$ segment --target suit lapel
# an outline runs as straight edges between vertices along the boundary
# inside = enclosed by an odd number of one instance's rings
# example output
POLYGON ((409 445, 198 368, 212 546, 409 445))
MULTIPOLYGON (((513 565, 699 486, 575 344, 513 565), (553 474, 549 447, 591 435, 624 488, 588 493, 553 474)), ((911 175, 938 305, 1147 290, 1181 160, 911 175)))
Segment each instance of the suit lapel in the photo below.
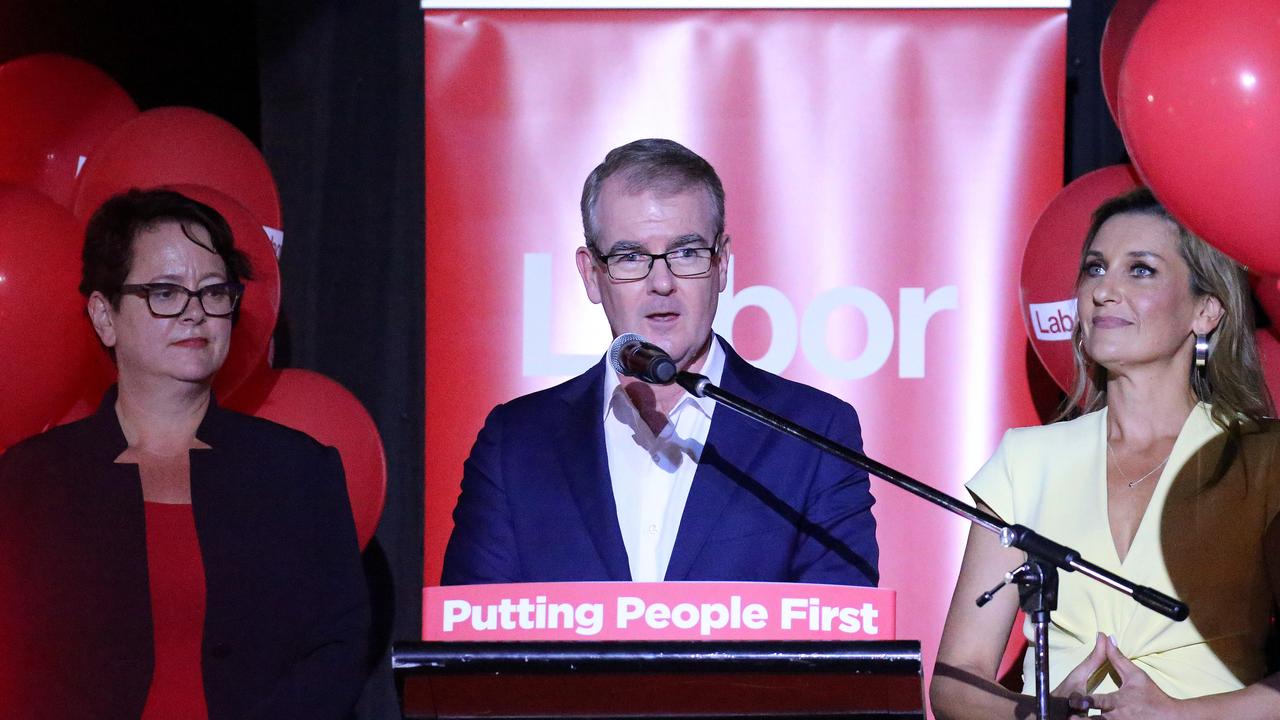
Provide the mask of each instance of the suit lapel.
MULTIPOLYGON (((671 581, 686 580, 712 529, 717 526, 730 503, 743 489, 726 471, 735 469, 744 474, 753 475, 752 468, 768 437, 768 429, 727 407, 718 407, 714 410, 711 427, 688 496, 665 579, 671 581)), ((726 391, 754 402, 764 399, 764 389, 754 382, 756 372, 725 343, 721 341, 726 357, 720 386, 726 391)))
POLYGON ((554 442, 568 488, 580 514, 585 529, 595 547, 609 580, 622 581, 631 580, 628 560, 619 525, 608 467, 603 424, 604 361, 588 372, 589 382, 570 388, 564 399, 566 406, 565 422, 559 424, 554 442))

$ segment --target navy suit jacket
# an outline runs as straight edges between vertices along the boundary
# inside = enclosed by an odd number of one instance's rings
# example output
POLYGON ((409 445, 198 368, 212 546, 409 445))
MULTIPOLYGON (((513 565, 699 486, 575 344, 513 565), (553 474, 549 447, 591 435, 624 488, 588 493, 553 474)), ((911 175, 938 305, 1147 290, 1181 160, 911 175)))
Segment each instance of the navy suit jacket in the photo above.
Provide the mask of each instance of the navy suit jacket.
MULTIPOLYGON (((466 463, 442 575, 443 584, 631 579, 610 481, 603 424, 604 360, 585 373, 560 385, 498 406, 490 413, 466 463)), ((797 439, 778 433, 725 407, 717 407, 688 497, 665 579, 811 582, 856 585, 876 585, 878 553, 868 474, 797 439)), ((721 388, 860 451, 860 427, 853 407, 827 394, 752 367, 722 341, 726 356, 721 388)))

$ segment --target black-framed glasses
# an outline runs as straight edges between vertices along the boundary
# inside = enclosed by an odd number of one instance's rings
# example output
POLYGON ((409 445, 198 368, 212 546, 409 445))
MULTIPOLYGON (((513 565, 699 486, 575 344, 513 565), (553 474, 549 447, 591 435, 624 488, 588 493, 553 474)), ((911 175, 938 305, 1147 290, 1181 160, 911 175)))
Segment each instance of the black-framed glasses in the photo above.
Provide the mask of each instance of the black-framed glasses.
POLYGON ((205 314, 212 317, 228 317, 234 312, 244 291, 244 284, 227 282, 204 286, 198 290, 192 291, 181 285, 169 283, 124 284, 120 289, 121 294, 135 295, 145 298, 151 313, 159 317, 176 317, 182 315, 188 307, 191 298, 197 298, 205 314))
POLYGON ((660 254, 655 254, 639 251, 629 251, 603 255, 596 251, 596 256, 605 266, 609 276, 614 280, 629 281, 645 279, 650 273, 656 260, 662 259, 673 276, 684 278, 701 276, 709 272, 719 249, 712 247, 682 247, 660 254))

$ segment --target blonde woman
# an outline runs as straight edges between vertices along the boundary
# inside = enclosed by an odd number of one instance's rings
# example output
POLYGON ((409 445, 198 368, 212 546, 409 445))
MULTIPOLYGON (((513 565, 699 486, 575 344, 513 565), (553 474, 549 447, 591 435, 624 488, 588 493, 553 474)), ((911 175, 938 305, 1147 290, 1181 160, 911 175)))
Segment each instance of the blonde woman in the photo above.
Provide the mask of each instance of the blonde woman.
MULTIPOLYGON (((1084 246, 1077 284, 1078 322, 1075 329, 1076 383, 1066 406, 1076 416, 1047 426, 1009 430, 992 458, 967 486, 979 506, 1010 523, 1022 523, 1081 552, 1086 558, 1133 581, 1176 596, 1190 605, 1190 619, 1175 623, 1074 572, 1060 575, 1059 606, 1049 631, 1054 717, 1074 717, 1101 712, 1106 718, 1280 718, 1280 682, 1266 674, 1264 650, 1280 569, 1275 518, 1280 506, 1280 434, 1260 369, 1244 270, 1178 224, 1145 188, 1106 202, 1096 212, 1084 246)), ((1007 589, 982 609, 973 600, 1025 557, 1021 551, 1002 547, 995 536, 977 528, 971 532, 942 639, 931 694, 936 716, 945 719, 1034 718, 1034 698, 1004 689, 996 681, 997 667, 1017 611, 1017 593, 1007 589)), ((1034 693, 1033 654, 1028 653, 1024 676, 1034 693)))

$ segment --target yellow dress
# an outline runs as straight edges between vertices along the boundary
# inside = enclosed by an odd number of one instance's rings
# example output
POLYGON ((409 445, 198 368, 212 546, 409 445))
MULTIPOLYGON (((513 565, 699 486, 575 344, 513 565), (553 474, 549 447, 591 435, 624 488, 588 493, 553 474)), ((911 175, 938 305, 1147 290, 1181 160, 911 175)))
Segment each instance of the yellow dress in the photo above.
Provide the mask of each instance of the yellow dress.
MULTIPOLYGON (((1119 561, 1107 520, 1106 451, 1106 409, 1053 425, 1008 430, 994 455, 966 486, 974 497, 986 503, 1007 523, 1021 523, 1080 552, 1087 561, 1188 602, 1191 617, 1182 623, 1172 621, 1133 602, 1130 598, 1078 573, 1060 572, 1059 602, 1050 627, 1050 687, 1054 687, 1090 653, 1098 631, 1115 637, 1119 648, 1173 698, 1184 698, 1235 690, 1261 679, 1265 672, 1264 647, 1273 602, 1264 560, 1264 537, 1280 505, 1280 424, 1270 422, 1241 435, 1236 443, 1210 419, 1209 406, 1201 404, 1192 409, 1175 442, 1171 456, 1156 482, 1157 486, 1124 562, 1119 561), (1224 449, 1235 454, 1227 472, 1213 483, 1224 449)), ((1028 651, 1024 667, 1028 693, 1034 693, 1034 655, 1028 651)), ((1100 693, 1117 688, 1111 675, 1096 687, 1100 693)), ((1029 619, 1023 630, 1030 641, 1034 632, 1029 619)))

